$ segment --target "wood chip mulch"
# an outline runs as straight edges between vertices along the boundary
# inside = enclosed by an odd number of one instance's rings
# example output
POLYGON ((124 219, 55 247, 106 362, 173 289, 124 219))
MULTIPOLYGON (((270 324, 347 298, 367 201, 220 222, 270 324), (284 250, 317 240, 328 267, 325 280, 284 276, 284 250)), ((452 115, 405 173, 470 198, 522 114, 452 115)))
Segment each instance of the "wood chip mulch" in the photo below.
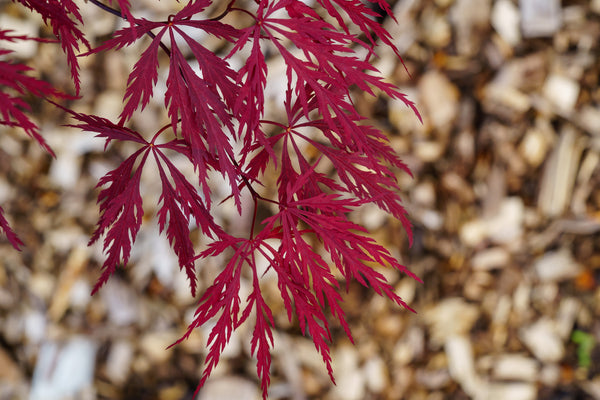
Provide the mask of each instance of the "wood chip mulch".
MULTIPOLYGON (((267 283, 265 290, 272 302, 277 324, 270 399, 396 399, 419 400, 466 399, 518 400, 600 399, 600 61, 600 0, 403 0, 391 2, 398 22, 384 20, 401 51, 410 77, 391 51, 382 51, 375 64, 416 102, 424 119, 421 125, 401 102, 357 95, 357 106, 385 132, 415 177, 399 175, 414 228, 414 242, 411 248, 401 226, 372 207, 361 209, 355 217, 425 282, 421 284, 386 269, 381 270, 417 314, 403 310, 354 282, 343 299, 356 344, 351 344, 339 326, 334 326, 332 348, 337 385, 332 385, 310 339, 302 336, 296 323, 288 323, 275 288, 267 283)), ((181 345, 164 350, 183 333, 196 305, 164 236, 160 236, 150 208, 130 263, 94 297, 89 296, 102 262, 101 248, 86 246, 97 218, 95 185, 99 177, 123 159, 118 148, 103 154, 103 141, 62 126, 65 118, 48 104, 35 103, 35 116, 58 158, 52 159, 20 132, 0 127, 0 204, 27 247, 19 254, 4 240, 0 240, 0 399, 191 399, 202 370, 208 326, 181 345)), ((112 117, 118 114, 128 73, 138 49, 82 59, 84 92, 78 110, 112 117)), ((243 326, 235 335, 198 399, 258 399, 261 392, 249 346, 251 330, 243 326)), ((51 44, 35 44, 33 49, 20 48, 20 57, 58 87, 69 87, 64 56, 51 44)), ((0 26, 39 36, 41 22, 13 4, 1 3, 0 26)), ((92 35, 100 44, 114 29, 118 21, 92 7, 83 5, 92 35)), ((161 124, 160 99, 132 123, 148 132, 161 124)), ((221 267, 221 260, 214 260, 200 267, 200 284, 205 288, 221 267)), ((141 1, 139 5, 160 15, 168 2, 141 1)), ((145 176, 149 204, 157 201, 154 178, 145 176)), ((218 218, 232 218, 227 209, 218 218)))

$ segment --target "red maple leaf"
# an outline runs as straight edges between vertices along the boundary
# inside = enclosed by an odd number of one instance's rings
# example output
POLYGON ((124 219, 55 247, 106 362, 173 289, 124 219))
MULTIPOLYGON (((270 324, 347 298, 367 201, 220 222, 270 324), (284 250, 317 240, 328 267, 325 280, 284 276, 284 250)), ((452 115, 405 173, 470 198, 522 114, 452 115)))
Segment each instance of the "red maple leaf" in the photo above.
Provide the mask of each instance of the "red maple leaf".
POLYGON ((76 88, 77 95, 80 90, 79 65, 77 58, 77 54, 81 44, 89 49, 89 43, 85 37, 84 33, 78 28, 77 24, 83 22, 78 6, 71 0, 12 0, 17 1, 26 7, 40 14, 45 22, 51 26, 54 34, 59 41, 64 52, 67 56, 67 60, 70 66, 70 72, 76 88))
MULTIPOLYGON (((69 97, 56 90, 46 82, 25 74, 32 69, 24 65, 0 60, 0 105, 0 125, 17 127, 22 129, 29 136, 35 140, 54 157, 54 153, 40 134, 38 126, 30 118, 27 114, 31 109, 30 105, 23 99, 25 96, 32 95, 43 98, 48 97, 69 97)), ((3 211, 0 206, 0 231, 3 231, 14 248, 18 250, 23 244, 16 234, 10 227, 3 215, 3 211)), ((40 40, 22 35, 14 35, 8 30, 0 30, 0 41, 6 41, 13 42, 27 40, 40 40)), ((0 57, 10 55, 12 51, 0 48, 0 57)))

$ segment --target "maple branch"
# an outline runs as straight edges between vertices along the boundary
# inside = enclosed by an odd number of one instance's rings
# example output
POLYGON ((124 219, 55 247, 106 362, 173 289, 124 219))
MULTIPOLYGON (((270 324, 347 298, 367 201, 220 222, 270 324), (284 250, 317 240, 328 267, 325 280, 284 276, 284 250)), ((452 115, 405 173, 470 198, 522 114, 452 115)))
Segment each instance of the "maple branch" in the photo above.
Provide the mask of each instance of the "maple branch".
POLYGON ((239 11, 244 13, 248 15, 254 19, 256 22, 257 20, 257 16, 247 10, 235 7, 232 7, 228 10, 231 11, 239 11))
POLYGON ((218 21, 225 17, 233 8, 233 6, 236 1, 237 0, 231 0, 228 4, 226 8, 222 13, 215 17, 209 19, 209 20, 214 21, 218 21))
POLYGON ((89 0, 91 3, 104 10, 112 14, 125 20, 127 20, 126 16, 125 16, 118 10, 106 5, 102 3, 97 0, 89 0))
MULTIPOLYGON (((240 172, 239 176, 241 178, 245 185, 251 193, 253 197, 253 199, 260 199, 271 202, 278 203, 271 200, 263 197, 255 191, 248 180, 243 173, 240 172)), ((235 166, 237 168, 241 171, 240 167, 236 160, 233 157, 229 156, 231 161, 235 166)), ((231 196, 227 197, 230 198, 231 196)))

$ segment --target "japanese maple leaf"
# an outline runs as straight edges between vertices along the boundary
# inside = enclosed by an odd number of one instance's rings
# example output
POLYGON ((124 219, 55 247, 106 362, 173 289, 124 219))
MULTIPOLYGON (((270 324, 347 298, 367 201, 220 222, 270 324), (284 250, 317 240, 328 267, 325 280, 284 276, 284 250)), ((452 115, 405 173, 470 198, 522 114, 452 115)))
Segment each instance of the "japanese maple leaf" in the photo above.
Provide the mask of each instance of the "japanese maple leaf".
POLYGON ((70 72, 76 88, 76 93, 79 94, 80 90, 79 64, 77 58, 77 54, 81 44, 89 49, 90 45, 82 31, 78 28, 77 24, 83 22, 78 6, 71 0, 13 0, 40 14, 44 21, 51 26, 54 34, 60 41, 62 49, 67 56, 67 60, 70 66, 70 72))
MULTIPOLYGON (((219 164, 218 171, 230 181, 238 209, 241 207, 237 180, 239 171, 236 165, 231 140, 235 135, 232 112, 235 103, 237 87, 237 74, 227 63, 192 38, 184 28, 194 28, 218 37, 233 41, 239 34, 237 30, 230 26, 217 21, 207 19, 201 20, 191 18, 201 12, 211 3, 207 0, 190 2, 166 21, 154 22, 141 18, 133 18, 135 24, 117 31, 111 39, 91 52, 96 52, 109 49, 117 49, 130 45, 145 35, 150 34, 153 38, 149 46, 142 54, 129 77, 125 98, 125 105, 121 114, 121 123, 127 121, 139 107, 144 108, 151 99, 158 76, 158 52, 161 47, 169 54, 169 69, 165 102, 172 124, 173 131, 178 133, 190 145, 192 161, 199 171, 207 168, 205 155, 210 154, 219 164), (183 39, 198 62, 199 73, 191 68, 177 41, 178 36, 183 39), (166 47, 160 40, 169 38, 170 48, 166 47)), ((206 182, 200 183, 206 187, 206 182)))
MULTIPOLYGON (((160 144, 155 143, 156 139, 168 126, 158 131, 150 143, 140 133, 104 118, 66 110, 80 123, 71 126, 90 132, 96 132, 98 137, 106 139, 107 146, 112 140, 134 142, 140 147, 115 169, 107 173, 98 183, 98 187, 103 187, 98 197, 101 215, 97 227, 90 240, 90 245, 104 236, 103 246, 107 256, 103 265, 103 273, 94 288, 94 293, 107 281, 118 265, 127 263, 138 232, 140 228, 144 211, 140 192, 141 174, 149 155, 155 159, 162 187, 158 217, 160 231, 165 232, 178 258, 180 267, 185 271, 189 280, 192 296, 196 294, 195 253, 190 236, 190 223, 194 222, 208 238, 217 238, 224 234, 222 228, 216 224, 197 190, 175 166, 163 151, 168 149, 179 153, 191 160, 191 152, 181 139, 176 139, 160 144)), ((215 160, 207 159, 207 165, 218 166, 215 160)))
MULTIPOLYGON (((29 95, 41 97, 69 97, 56 90, 46 82, 27 75, 31 68, 21 64, 8 62, 3 59, 0 62, 0 109, 0 125, 11 126, 22 129, 26 134, 35 140, 54 157, 54 153, 40 134, 38 126, 30 118, 26 113, 31 110, 30 105, 22 98, 29 95)), ((15 249, 19 250, 23 244, 16 234, 10 227, 3 215, 3 211, 0 206, 0 231, 4 232, 15 249)), ((0 41, 7 41, 14 42, 24 40, 39 40, 21 35, 14 35, 8 30, 0 30, 0 41)), ((9 56, 13 51, 0 48, 0 57, 9 56)))
MULTIPOLYGON (((34 139, 47 151, 54 156, 54 153, 40 134, 38 126, 24 113, 31 110, 29 104, 25 102, 21 96, 31 94, 40 97, 58 97, 67 98, 67 96, 52 87, 49 83, 27 75, 25 74, 33 69, 21 64, 0 60, 0 86, 3 90, 0 93, 0 124, 19 127, 23 129, 25 133, 34 139), (5 91, 5 87, 11 89, 13 93, 5 91)), ((13 42, 21 40, 36 40, 26 36, 12 34, 6 30, 0 30, 0 41, 5 40, 13 42)), ((10 55, 13 51, 0 48, 0 56, 10 55)))
POLYGON ((12 229, 3 215, 4 211, 0 206, 0 231, 4 232, 4 233, 11 244, 16 250, 20 250, 20 246, 23 246, 23 242, 19 238, 12 229))
MULTIPOLYGON (((333 132, 344 132, 345 139, 353 140, 364 135, 357 123, 360 117, 350 99, 350 87, 355 86, 373 95, 373 89, 377 89, 391 97, 401 99, 418 114, 415 106, 391 84, 385 82, 376 75, 377 71, 369 62, 356 58, 350 45, 358 40, 348 32, 340 32, 332 25, 324 20, 309 7, 296 0, 289 0, 277 2, 266 2, 264 13, 255 15, 257 22, 253 31, 254 42, 259 29, 265 40, 269 40, 277 49, 286 64, 288 83, 294 82, 294 93, 301 105, 305 117, 309 118, 310 112, 317 110, 333 132), (282 43, 282 38, 290 40, 296 48, 302 52, 303 58, 293 53, 282 43), (292 18, 280 18, 278 13, 284 8, 292 18)), ((374 22, 362 17, 373 14, 371 10, 363 7, 360 12, 356 10, 359 6, 353 1, 341 3, 349 8, 348 12, 369 26, 374 22)), ((258 67, 262 69, 263 61, 259 56, 251 55, 245 68, 262 78, 261 74, 256 72, 258 67)), ((254 88, 245 83, 242 87, 249 93, 254 93, 255 99, 260 99, 262 87, 255 84, 254 88)), ((252 35, 246 34, 239 41, 248 40, 252 35)), ((245 94, 245 101, 253 101, 252 96, 245 94)), ((334 16, 342 18, 336 10, 334 16)))

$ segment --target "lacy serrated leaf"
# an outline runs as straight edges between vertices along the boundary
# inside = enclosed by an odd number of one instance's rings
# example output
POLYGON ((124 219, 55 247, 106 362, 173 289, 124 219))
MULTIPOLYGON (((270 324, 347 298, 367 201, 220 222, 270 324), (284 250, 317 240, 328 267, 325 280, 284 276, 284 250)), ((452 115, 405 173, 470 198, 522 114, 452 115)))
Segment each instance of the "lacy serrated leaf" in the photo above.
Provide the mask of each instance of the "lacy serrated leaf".
MULTIPOLYGON (((68 98, 70 97, 60 92, 44 81, 25 75, 31 68, 21 64, 11 63, 6 61, 0 60, 0 87, 12 89, 14 93, 21 95, 32 94, 39 97, 45 98, 49 97, 62 98, 68 98)), ((55 156, 53 152, 39 132, 38 126, 26 115, 24 111, 30 111, 30 106, 20 97, 1 91, 0 92, 0 125, 16 126, 22 128, 27 135, 34 139, 47 151, 53 156, 55 156)), ((0 30, 0 40, 5 40, 13 42, 23 40, 34 40, 26 36, 12 34, 6 30, 0 30)), ((10 55, 13 51, 5 50, 0 48, 0 56, 10 55)))
POLYGON ((70 72, 76 89, 76 93, 79 94, 80 88, 79 65, 77 59, 77 54, 81 44, 89 49, 90 45, 82 31, 77 26, 77 22, 82 23, 82 18, 77 5, 71 0, 13 0, 18 2, 30 9, 39 13, 42 17, 45 23, 50 24, 54 34, 59 40, 62 48, 64 52, 67 56, 67 60, 70 66, 70 72))
POLYGON ((121 263, 126 264, 129 258, 132 246, 142 223, 143 210, 140 189, 141 167, 133 170, 138 157, 142 154, 141 164, 145 163, 148 154, 145 147, 137 151, 127 158, 120 166, 106 174, 98 183, 98 187, 110 185, 99 193, 98 200, 101 214, 97 228, 91 238, 89 244, 93 244, 106 232, 103 244, 103 248, 107 255, 102 267, 103 272, 93 289, 92 294, 99 290, 121 263))
POLYGON ((196 296, 195 252, 190 237, 189 225, 193 217, 204 234, 213 239, 215 233, 221 235, 223 231, 215 222, 195 189, 160 150, 160 146, 154 146, 154 154, 158 166, 162 187, 162 193, 160 197, 161 206, 158 212, 160 232, 165 231, 169 240, 179 260, 180 268, 185 270, 189 280, 192 296, 196 296), (167 166, 173 186, 168 177, 163 164, 167 166))
POLYGON ((12 229, 4 216, 4 211, 0 205, 0 232, 4 232, 9 242, 16 250, 20 251, 21 249, 20 247, 24 245, 23 243, 12 229))

